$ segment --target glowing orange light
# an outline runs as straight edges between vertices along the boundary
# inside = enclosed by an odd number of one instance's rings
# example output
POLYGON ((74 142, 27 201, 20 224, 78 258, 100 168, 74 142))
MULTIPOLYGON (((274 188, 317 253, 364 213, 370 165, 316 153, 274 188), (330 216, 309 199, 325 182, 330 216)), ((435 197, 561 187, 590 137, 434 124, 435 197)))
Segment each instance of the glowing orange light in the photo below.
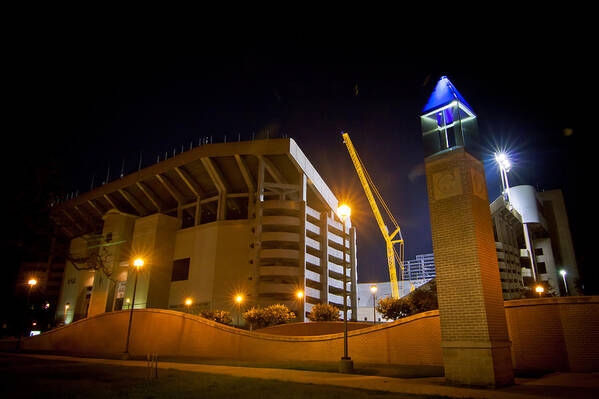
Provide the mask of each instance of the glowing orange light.
POLYGON ((342 204, 342 205, 338 207, 337 212, 338 216, 343 219, 343 218, 351 216, 351 209, 348 205, 344 204, 342 204))
POLYGON ((31 287, 35 286, 37 284, 37 280, 33 278, 28 281, 28 285, 31 287))
POLYGON ((302 299, 304 295, 304 294, 302 291, 298 291, 296 294, 296 295, 298 299, 302 299))
POLYGON ((376 285, 372 285, 370 288, 370 290, 373 294, 377 292, 377 287, 376 285))
POLYGON ((187 298, 185 302, 185 305, 190 306, 192 304, 192 300, 191 298, 187 298))
POLYGON ((235 301, 238 303, 241 303, 243 301, 243 297, 242 295, 238 295, 235 297, 235 301))
POLYGON ((134 263, 134 266, 138 268, 138 269, 144 265, 144 260, 140 258, 136 259, 135 258, 133 265, 134 263))

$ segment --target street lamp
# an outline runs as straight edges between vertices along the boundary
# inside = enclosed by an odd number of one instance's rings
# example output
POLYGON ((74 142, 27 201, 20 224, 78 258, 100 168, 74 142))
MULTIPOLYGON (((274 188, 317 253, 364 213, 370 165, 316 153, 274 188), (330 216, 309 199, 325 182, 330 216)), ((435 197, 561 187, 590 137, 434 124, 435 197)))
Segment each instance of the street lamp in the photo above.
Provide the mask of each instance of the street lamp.
POLYGON ((376 285, 372 285, 370 288, 370 290, 373 295, 373 322, 376 323, 376 297, 377 287, 376 285))
POLYGON ((191 298, 187 298, 185 301, 186 309, 187 313, 189 313, 189 309, 192 304, 192 302, 193 302, 191 298))
POLYGON ((239 294, 235 296, 235 301, 237 304, 238 309, 237 316, 237 325, 239 328, 240 324, 240 313, 241 305, 243 301, 243 295, 239 294))
POLYGON ((20 350, 22 331, 24 328, 28 313, 29 313, 30 299, 31 292, 38 282, 35 278, 30 278, 27 283, 28 285, 26 304, 26 309, 24 314, 22 320, 20 327, 18 336, 17 349, 20 350))
POLYGON ((66 303, 65 305, 64 316, 64 322, 66 325, 67 313, 68 309, 70 308, 70 303, 66 303))
POLYGON ((541 297, 544 291, 544 288, 540 285, 536 287, 535 290, 539 295, 539 297, 541 297))
POLYGON ((564 283, 565 291, 567 297, 568 295, 568 289, 566 279, 566 274, 567 274, 566 270, 561 269, 560 272, 559 272, 563 279, 564 283))
POLYGON ((350 217, 351 213, 351 208, 343 203, 337 210, 337 214, 342 221, 343 249, 343 284, 344 328, 344 355, 341 360, 340 365, 340 372, 344 372, 348 373, 353 371, 353 363, 348 355, 348 336, 347 313, 347 270, 345 238, 346 234, 345 232, 346 228, 346 218, 350 217))
MULTIPOLYGON (((300 290, 299 289, 296 293, 296 297, 299 302, 300 310, 302 314, 302 318, 299 320, 306 320, 304 319, 305 315, 305 310, 303 302, 304 294, 304 292, 300 290)), ((298 316, 299 318, 299 313, 298 316)))
POLYGON ((138 277, 140 268, 145 264, 144 259, 138 258, 134 260, 133 264, 136 270, 135 275, 134 287, 132 299, 130 309, 130 314, 127 334, 125 352, 126 356, 129 356, 129 348, 130 334, 132 322, 133 312, 135 301, 136 290, 138 277))

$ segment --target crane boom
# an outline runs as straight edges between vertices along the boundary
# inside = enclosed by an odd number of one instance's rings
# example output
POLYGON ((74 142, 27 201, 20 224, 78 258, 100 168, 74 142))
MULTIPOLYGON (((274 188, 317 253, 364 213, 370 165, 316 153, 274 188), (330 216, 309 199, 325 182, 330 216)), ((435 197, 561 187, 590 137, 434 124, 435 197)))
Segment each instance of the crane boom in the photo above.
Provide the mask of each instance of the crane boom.
MULTIPOLYGON (((386 248, 392 293, 393 298, 399 298, 398 281, 396 273, 395 258, 396 256, 401 269, 403 260, 403 248, 404 242, 401 236, 401 231, 395 220, 390 214, 385 204, 383 203, 385 209, 391 218, 396 228, 390 236, 390 234, 384 222, 380 211, 372 192, 369 182, 370 179, 347 133, 342 133, 343 140, 347 147, 351 159, 354 165, 359 178, 380 230, 386 242, 386 248), (395 251, 394 244, 400 243, 400 250, 399 254, 395 251), (399 239, 395 240, 392 239, 399 233, 399 239)), ((381 202, 382 200, 375 186, 374 188, 381 202)))

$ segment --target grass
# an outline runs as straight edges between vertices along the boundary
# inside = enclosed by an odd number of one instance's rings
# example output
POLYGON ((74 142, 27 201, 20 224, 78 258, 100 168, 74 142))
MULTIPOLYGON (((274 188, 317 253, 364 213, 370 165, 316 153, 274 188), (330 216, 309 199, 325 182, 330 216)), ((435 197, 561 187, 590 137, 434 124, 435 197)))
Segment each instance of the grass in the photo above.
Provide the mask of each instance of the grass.
MULTIPOLYGON (((298 361, 294 362, 288 361, 282 362, 267 361, 269 362, 227 360, 221 359, 191 359, 181 358, 177 359, 161 358, 160 361, 170 361, 192 363, 244 367, 267 368, 290 369, 311 371, 334 372, 338 372, 338 362, 334 362, 298 361)), ((355 363, 354 368, 354 374, 391 377, 396 378, 414 378, 443 376, 443 367, 411 365, 407 366, 376 364, 369 364, 355 363)))
POLYGON ((305 384, 181 371, 171 369, 158 371, 159 379, 148 379, 146 369, 139 367, 114 366, 75 362, 48 360, 0 355, 0 397, 39 398, 103 398, 235 398, 246 399, 291 398, 330 399, 367 398, 371 399, 382 398, 422 398, 422 396, 406 395, 319 385, 305 384))

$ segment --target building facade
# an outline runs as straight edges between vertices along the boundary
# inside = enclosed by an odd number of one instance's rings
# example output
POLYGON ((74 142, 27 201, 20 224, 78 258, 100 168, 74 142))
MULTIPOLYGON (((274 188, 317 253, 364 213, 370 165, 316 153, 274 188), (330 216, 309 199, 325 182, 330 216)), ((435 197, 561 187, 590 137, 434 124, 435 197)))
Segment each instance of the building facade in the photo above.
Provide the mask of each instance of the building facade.
POLYGON ((56 318, 66 323, 100 313, 129 308, 168 308, 189 311, 186 300, 191 298, 193 310, 229 310, 235 315, 251 307, 282 303, 297 313, 298 319, 302 321, 315 303, 330 303, 342 308, 345 277, 349 310, 357 308, 356 230, 348 219, 344 229, 335 212, 340 203, 292 138, 202 145, 99 187, 54 207, 53 217, 57 225, 72 241, 66 265, 56 318), (145 260, 138 272, 131 264, 136 257, 145 260), (243 299, 240 304, 233 300, 239 294, 243 299), (299 290, 305 294, 300 300, 296 294, 299 290))

